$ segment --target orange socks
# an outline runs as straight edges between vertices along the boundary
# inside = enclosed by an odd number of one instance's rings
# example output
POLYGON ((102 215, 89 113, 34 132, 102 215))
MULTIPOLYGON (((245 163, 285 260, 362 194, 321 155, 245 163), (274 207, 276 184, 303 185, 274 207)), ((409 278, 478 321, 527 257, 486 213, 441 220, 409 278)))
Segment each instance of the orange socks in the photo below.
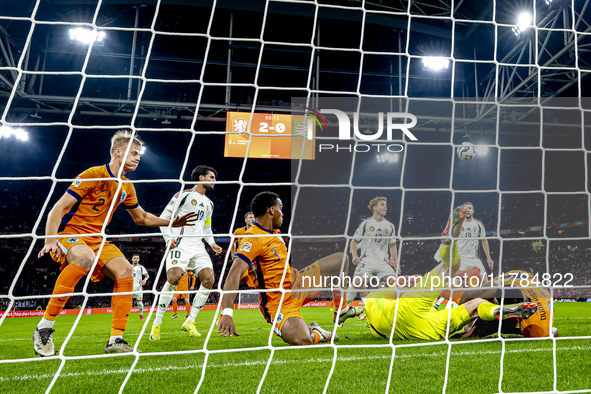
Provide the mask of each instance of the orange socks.
MULTIPOLYGON (((89 271, 82 268, 75 264, 69 263, 61 273, 56 281, 56 282, 53 294, 65 294, 74 292, 74 288, 81 278, 87 275, 89 271)), ((55 297, 51 298, 44 314, 44 318, 48 320, 55 321, 56 318, 62 310, 69 297, 55 297)))
POLYGON ((313 343, 316 344, 320 342, 321 338, 319 333, 315 331, 311 331, 312 336, 314 337, 313 339, 313 343))
POLYGON ((338 290, 333 290, 333 304, 335 312, 337 312, 341 310, 346 308, 348 305, 347 301, 346 292, 342 292, 338 290), (342 300, 342 305, 340 305, 341 303, 341 298, 342 300))
MULTIPOLYGON (((132 294, 125 295, 113 295, 112 298, 111 305, 113 312, 111 336, 121 335, 126 328, 132 304, 132 294)), ((133 276, 122 278, 115 280, 114 293, 125 292, 129 292, 133 291, 133 276)))
POLYGON ((192 307, 190 303, 187 303, 186 306, 186 311, 187 315, 189 315, 192 307))
POLYGON ((178 305, 176 301, 172 302, 172 304, 173 309, 175 316, 177 313, 177 309, 178 305))

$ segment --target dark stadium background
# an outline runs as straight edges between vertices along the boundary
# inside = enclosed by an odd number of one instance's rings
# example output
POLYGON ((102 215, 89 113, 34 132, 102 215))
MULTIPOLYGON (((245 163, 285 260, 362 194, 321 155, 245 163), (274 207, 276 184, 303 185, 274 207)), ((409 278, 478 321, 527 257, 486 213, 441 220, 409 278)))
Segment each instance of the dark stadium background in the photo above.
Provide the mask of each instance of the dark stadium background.
MULTIPOLYGON (((495 60, 494 36, 498 37, 496 59, 515 66, 500 66, 508 77, 513 72, 528 83, 509 85, 511 103, 528 103, 540 93, 547 104, 571 105, 571 109, 527 112, 529 108, 503 108, 499 116, 503 121, 497 131, 495 110, 479 122, 455 121, 453 141, 456 145, 468 140, 479 143, 522 148, 501 150, 500 158, 496 148, 468 163, 460 162, 449 145, 408 145, 404 175, 401 161, 377 166, 374 153, 357 153, 352 186, 379 188, 354 190, 349 228, 346 224, 350 194, 350 167, 333 165, 338 158, 330 154, 318 158, 316 165, 306 162, 300 183, 343 185, 330 188, 301 187, 296 212, 292 212, 297 186, 264 186, 270 182, 294 182, 298 161, 247 159, 242 182, 262 184, 242 189, 234 226, 230 228, 240 184, 219 184, 208 196, 215 202, 214 233, 225 235, 241 225, 251 197, 261 190, 275 190, 286 198, 286 223, 293 221, 293 265, 306 265, 322 255, 345 249, 345 239, 336 237, 324 241, 305 239, 305 235, 351 235, 361 219, 368 216, 367 201, 377 195, 388 196, 389 218, 398 228, 402 237, 439 236, 452 206, 470 200, 490 234, 504 236, 502 271, 521 269, 545 272, 548 247, 550 272, 573 272, 576 285, 591 284, 589 228, 588 130, 589 118, 578 109, 577 96, 588 96, 590 83, 584 72, 579 85, 573 73, 548 70, 529 72, 527 54, 518 59, 519 50, 527 46, 531 33, 515 36, 510 28, 476 21, 492 21, 492 1, 462 1, 454 12, 455 22, 420 18, 420 14, 450 16, 438 1, 428 0, 410 8, 414 17, 407 36, 408 16, 367 14, 363 37, 361 33, 363 13, 358 9, 318 9, 318 50, 280 43, 310 43, 314 26, 315 5, 270 2, 262 38, 274 44, 259 43, 265 1, 218 1, 210 32, 212 38, 205 66, 204 58, 208 39, 203 36, 156 35, 145 77, 160 79, 198 79, 204 66, 204 84, 147 82, 134 127, 159 129, 139 132, 148 147, 137 171, 127 175, 132 179, 190 180, 190 171, 199 163, 216 167, 219 181, 238 181, 244 159, 223 157, 224 135, 206 133, 225 131, 225 113, 230 110, 288 113, 291 98, 306 95, 302 90, 276 89, 272 87, 298 87, 330 91, 355 92, 373 95, 396 95, 408 83, 409 98, 462 98, 486 97, 488 83, 494 76, 494 63, 467 63, 460 60, 495 60), (452 56, 459 61, 440 74, 423 69, 420 59, 390 54, 405 48, 409 36, 408 54, 452 56), (166 129, 190 129, 201 88, 202 95, 185 172, 180 174, 192 133, 166 129), (532 238, 550 237, 542 252, 532 251, 532 238), (449 188, 452 159, 455 195, 448 191, 420 191, 427 188, 449 188), (260 85, 258 93, 254 86, 212 86, 206 84, 228 82, 260 85), (360 78, 360 49, 385 54, 365 54, 360 78), (544 151, 538 148, 541 136, 544 149, 581 149, 576 151, 544 151), (472 191, 498 188, 506 193, 472 191), (402 187, 414 189, 406 192, 402 209, 402 187), (261 49, 260 71, 254 80, 261 49), (311 56, 313 73, 308 85, 311 56), (326 48, 352 48, 345 52, 326 48)), ((25 178, 51 176, 70 180, 87 167, 108 163, 109 139, 114 129, 82 129, 91 125, 129 125, 142 80, 122 78, 96 78, 91 75, 130 75, 133 32, 108 30, 103 46, 94 45, 86 70, 88 76, 72 120, 74 129, 58 168, 54 167, 68 134, 68 126, 35 126, 39 123, 68 121, 82 76, 26 75, 5 117, 7 122, 28 123, 29 141, 0 139, 0 177, 23 177, 18 180, 0 180, 0 232, 5 235, 23 234, 22 238, 0 238, 0 294, 5 294, 16 279, 15 296, 50 294, 59 267, 48 258, 35 259, 41 244, 38 240, 19 278, 14 277, 31 244, 30 234, 40 214, 42 219, 35 233, 42 236, 48 211, 70 182, 58 182, 45 211, 41 211, 53 181, 25 178)), ((88 46, 73 44, 69 37, 70 26, 37 24, 24 70, 81 71, 88 46)), ((212 1, 163 1, 154 30, 169 33, 207 33, 212 1)), ((108 234, 142 234, 132 240, 114 241, 128 257, 138 252, 151 277, 146 290, 151 287, 165 247, 148 234, 157 230, 138 226, 120 209, 107 230, 108 234)), ((132 28, 150 28, 155 10, 155 1, 106 0, 100 10, 96 26, 132 28)), ((452 103, 413 102, 409 111, 419 117, 417 135, 422 142, 450 142, 452 103), (435 111, 441 121, 426 120, 423 115, 435 111)), ((41 21, 92 22, 97 1, 42 0, 35 19, 41 21)), ((135 183, 141 206, 157 215, 181 186, 179 182, 135 183)), ((401 251, 402 269, 407 275, 430 263, 439 240, 404 241, 401 251)), ((562 34, 552 34, 538 64, 573 68, 576 46, 564 43, 562 34)), ((0 38, 17 63, 31 26, 29 21, 0 20, 0 38)), ((518 8, 532 8, 532 1, 497 1, 496 22, 513 24, 518 8)), ((133 76, 141 75, 152 33, 140 31, 136 36, 133 76)), ((538 20, 562 29, 561 11, 537 1, 538 20)), ((3 2, 2 15, 29 16, 35 1, 3 2)), ((0 70, 0 109, 4 112, 15 77, 9 70, 0 70)), ((404 10, 401 1, 365 2, 367 10, 389 11, 404 10)), ((581 36, 578 47, 579 67, 589 69, 588 37, 581 36)), ((473 104, 455 107, 457 119, 475 117, 473 104)), ((497 273, 501 248, 498 239, 489 240, 497 273)), ((109 279, 89 287, 91 293, 112 291, 109 279)), ((321 3, 360 8, 360 1, 333 0, 321 3)), ((90 299, 89 306, 107 306, 108 298, 90 299)), ((216 277, 220 276, 224 258, 214 258, 216 277)), ((0 66, 10 65, 10 58, 0 55, 0 66)), ((82 297, 72 297, 69 307, 77 307, 82 297)), ((547 32, 540 32, 538 46, 545 40, 547 32)), ((591 294, 585 289, 576 291, 579 297, 591 294)), ((583 97, 583 108, 588 110, 591 103, 583 97)), ((228 248, 227 235, 219 243, 228 248)), ((585 22, 577 31, 589 31, 585 22)), ((591 19, 589 8, 582 20, 591 19)))

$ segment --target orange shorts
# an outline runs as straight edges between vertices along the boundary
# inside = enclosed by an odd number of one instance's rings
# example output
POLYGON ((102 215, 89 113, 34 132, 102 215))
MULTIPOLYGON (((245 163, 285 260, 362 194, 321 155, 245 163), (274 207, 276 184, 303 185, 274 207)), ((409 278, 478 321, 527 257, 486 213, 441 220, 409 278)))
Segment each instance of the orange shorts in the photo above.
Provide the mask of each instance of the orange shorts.
MULTIPOLYGON (((301 307, 319 296, 322 290, 314 290, 314 284, 320 284, 322 278, 318 261, 304 268, 302 270, 292 269, 292 290, 309 290, 302 292, 287 292, 280 309, 279 304, 281 297, 281 292, 269 292, 267 293, 269 307, 265 308, 261 306, 261 311, 271 325, 273 321, 270 317, 273 317, 276 323, 274 329, 274 333, 281 337, 281 331, 285 322, 290 318, 295 317, 304 318, 299 311, 301 307)), ((316 287, 322 287, 322 285, 316 287)))
MULTIPOLYGON (((67 265, 66 256, 69 250, 76 245, 83 244, 89 246, 96 256, 98 252, 102 241, 102 237, 82 237, 76 234, 58 234, 67 236, 57 239, 58 245, 63 253, 58 257, 51 251, 51 257, 57 262, 62 264, 59 270, 63 270, 67 265)), ((99 282, 105 275, 101 272, 103 268, 108 262, 114 258, 119 257, 125 258, 122 252, 114 245, 107 241, 106 240, 100 255, 96 266, 91 278, 93 282, 99 282)))
POLYGON ((189 294, 187 293, 177 293, 172 296, 175 298, 180 299, 184 299, 189 298, 189 294))

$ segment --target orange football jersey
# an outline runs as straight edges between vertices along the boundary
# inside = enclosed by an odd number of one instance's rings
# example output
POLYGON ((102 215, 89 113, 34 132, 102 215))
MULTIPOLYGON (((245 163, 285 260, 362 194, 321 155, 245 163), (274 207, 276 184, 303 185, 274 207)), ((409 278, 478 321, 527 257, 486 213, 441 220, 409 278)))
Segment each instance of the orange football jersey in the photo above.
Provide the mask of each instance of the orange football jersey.
POLYGON ((176 291, 187 291, 192 287, 194 287, 195 283, 195 275, 192 271, 187 271, 180 279, 178 286, 177 285, 176 291))
MULTIPOLYGON (((246 272, 250 279, 249 283, 257 284, 259 289, 278 289, 281 287, 286 290, 290 290, 292 285, 291 273, 292 269, 287 260, 287 248, 281 236, 272 235, 280 233, 280 231, 276 230, 272 232, 261 227, 255 222, 244 235, 269 235, 265 237, 243 237, 236 255, 241 258, 251 266, 246 272), (287 270, 282 287, 281 282, 283 274, 286 269, 287 270)), ((260 299, 261 306, 265 311, 270 310, 277 310, 281 296, 281 292, 260 292, 260 299)))
MULTIPOLYGON (((237 236, 245 234, 247 230, 246 226, 239 228, 234 231, 233 235, 237 236)), ((236 246, 237 248, 244 238, 240 237, 236 238, 234 240, 236 246)))
POLYGON ((523 271, 513 270, 501 277, 495 278, 493 282, 496 285, 512 286, 516 287, 525 286, 537 286, 529 289, 520 289, 521 293, 532 302, 536 303, 538 309, 532 316, 524 320, 520 320, 520 324, 522 332, 525 337, 545 337, 549 336, 553 323, 553 319, 551 319, 552 307, 552 300, 549 289, 542 286, 540 282, 531 274, 523 271))
MULTIPOLYGON (((115 210, 121 204, 128 209, 133 209, 139 206, 135 189, 132 183, 123 183, 121 188, 116 195, 118 183, 108 165, 88 168, 78 176, 66 191, 66 192, 78 200, 62 218, 58 233, 79 234, 100 233, 104 223, 109 223, 115 210), (114 208, 108 218, 107 213, 114 198, 115 200, 114 208), (104 180, 84 181, 92 178, 104 178, 104 180)), ((122 180, 129 180, 125 176, 122 180)))
MULTIPOLYGON (((239 228, 235 230, 233 234, 236 235, 244 235, 246 232, 247 231, 246 226, 239 228)), ((236 240, 240 242, 243 238, 237 238, 236 240)))

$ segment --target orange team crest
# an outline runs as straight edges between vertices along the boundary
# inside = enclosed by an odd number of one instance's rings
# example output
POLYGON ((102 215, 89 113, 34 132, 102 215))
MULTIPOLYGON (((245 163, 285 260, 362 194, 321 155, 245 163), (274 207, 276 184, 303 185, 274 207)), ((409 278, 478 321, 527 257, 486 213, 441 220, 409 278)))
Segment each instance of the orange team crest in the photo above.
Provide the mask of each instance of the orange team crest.
POLYGON ((197 205, 197 200, 195 199, 194 198, 191 202, 192 205, 195 206, 197 205))

